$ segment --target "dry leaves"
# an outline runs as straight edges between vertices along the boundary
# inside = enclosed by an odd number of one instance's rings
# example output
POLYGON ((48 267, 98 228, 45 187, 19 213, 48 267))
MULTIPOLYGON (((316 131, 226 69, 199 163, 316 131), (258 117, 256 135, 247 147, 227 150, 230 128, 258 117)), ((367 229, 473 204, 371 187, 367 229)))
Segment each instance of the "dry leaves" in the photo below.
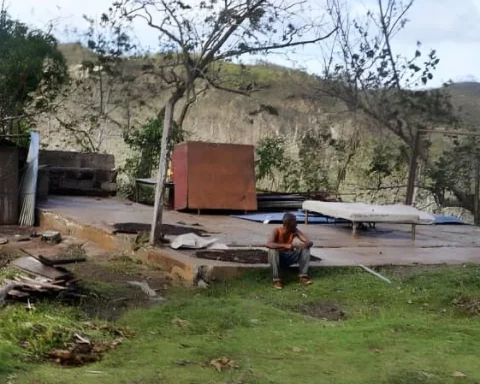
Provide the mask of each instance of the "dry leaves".
POLYGON ((480 297, 478 296, 474 297, 462 296, 463 297, 458 297, 453 300, 453 304, 458 308, 467 314, 471 316, 476 316, 480 315, 480 297))
POLYGON ((85 338, 75 335, 71 343, 67 344, 65 349, 54 349, 49 353, 49 357, 57 363, 61 365, 74 366, 79 366, 85 364, 99 361, 107 351, 115 348, 124 341, 121 337, 110 342, 98 343, 92 342, 85 338))
POLYGON ((191 326, 191 324, 189 321, 178 318, 172 320, 172 324, 178 327, 183 328, 187 328, 191 326))
POLYGON ((225 357, 220 358, 212 360, 210 363, 211 366, 215 367, 218 372, 223 372, 221 371, 227 368, 235 368, 233 369, 239 368, 238 364, 233 360, 231 360, 225 357))
POLYGON ((110 335, 115 337, 113 340, 101 342, 93 341, 77 332, 73 334, 71 341, 60 348, 55 349, 49 352, 48 357, 56 362, 57 364, 69 366, 78 366, 94 362, 101 360, 105 353, 117 347, 128 337, 134 333, 127 329, 116 328, 112 326, 104 325, 96 325, 92 323, 83 323, 88 328, 110 333, 110 335))

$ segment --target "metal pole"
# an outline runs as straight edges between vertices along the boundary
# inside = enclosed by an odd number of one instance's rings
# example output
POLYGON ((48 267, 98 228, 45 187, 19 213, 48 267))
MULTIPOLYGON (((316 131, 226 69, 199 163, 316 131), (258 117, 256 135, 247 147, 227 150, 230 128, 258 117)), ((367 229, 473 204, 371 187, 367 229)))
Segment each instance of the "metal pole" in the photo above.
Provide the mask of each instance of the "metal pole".
POLYGON ((414 140, 412 144, 412 148, 410 160, 409 169, 408 181, 406 198, 405 205, 412 205, 413 203, 414 189, 415 185, 417 162, 418 154, 419 150, 420 138, 420 131, 416 130, 414 137, 414 140))

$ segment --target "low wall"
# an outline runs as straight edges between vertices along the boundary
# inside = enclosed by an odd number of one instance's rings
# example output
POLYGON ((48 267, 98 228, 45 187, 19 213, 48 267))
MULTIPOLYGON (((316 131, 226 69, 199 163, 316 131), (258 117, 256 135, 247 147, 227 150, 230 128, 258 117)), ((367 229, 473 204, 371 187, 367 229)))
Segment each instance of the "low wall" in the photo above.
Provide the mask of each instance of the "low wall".
POLYGON ((44 175, 48 180, 48 193, 60 195, 104 196, 111 196, 116 194, 117 188, 116 180, 117 176, 117 172, 115 166, 114 156, 108 154, 54 151, 45 150, 40 152, 39 165, 48 172, 48 176, 44 175))
POLYGON ((51 167, 84 168, 90 168, 112 170, 115 168, 115 160, 114 156, 109 154, 91 153, 73 152, 63 151, 41 150, 39 157, 39 165, 48 165, 51 167))

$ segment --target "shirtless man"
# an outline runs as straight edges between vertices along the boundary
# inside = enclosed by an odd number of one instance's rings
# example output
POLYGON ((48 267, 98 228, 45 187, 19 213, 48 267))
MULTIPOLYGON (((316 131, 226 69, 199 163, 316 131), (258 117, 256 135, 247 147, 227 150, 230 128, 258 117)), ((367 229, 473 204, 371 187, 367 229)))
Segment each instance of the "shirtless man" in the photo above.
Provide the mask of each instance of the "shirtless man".
POLYGON ((308 271, 310 259, 310 248, 314 245, 301 231, 297 229, 297 224, 296 217, 292 214, 286 213, 283 218, 283 226, 275 229, 271 234, 266 245, 269 249, 269 262, 272 268, 273 274, 273 285, 275 289, 283 289, 283 283, 279 275, 279 270, 280 266, 289 266, 299 263, 299 282, 304 285, 308 285, 312 284, 312 280, 308 275, 308 271), (295 245, 293 242, 295 238, 299 239, 301 243, 295 245))

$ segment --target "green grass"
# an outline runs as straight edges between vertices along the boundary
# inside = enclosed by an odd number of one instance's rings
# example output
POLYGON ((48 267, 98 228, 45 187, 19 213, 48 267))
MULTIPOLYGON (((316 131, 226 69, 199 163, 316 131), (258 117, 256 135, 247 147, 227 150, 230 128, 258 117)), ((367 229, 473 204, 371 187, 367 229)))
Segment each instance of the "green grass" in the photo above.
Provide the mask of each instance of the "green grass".
MULTIPOLYGON (((195 291, 178 288, 171 295, 167 304, 147 310, 137 310, 127 313, 118 323, 134 329, 136 335, 107 355, 103 361, 86 367, 67 369, 48 364, 23 363, 23 371, 17 369, 15 384, 81 384, 220 383, 406 383, 480 383, 480 367, 477 360, 480 347, 480 316, 466 316, 452 303, 457 296, 480 298, 480 267, 470 266, 435 270, 403 278, 387 270, 380 271, 394 280, 391 286, 358 269, 325 268, 315 273, 315 285, 303 288, 292 282, 282 291, 271 290, 267 273, 259 272, 226 284, 220 283, 205 291, 195 291), (347 313, 347 320, 338 322, 322 320, 298 314, 299 306, 314 302, 336 303, 347 313), (236 361, 240 367, 219 373, 207 363, 222 356, 236 361), (456 370, 465 373, 467 378, 451 377, 456 370)), ((7 350, 0 343, 0 364, 12 364, 7 350)))

